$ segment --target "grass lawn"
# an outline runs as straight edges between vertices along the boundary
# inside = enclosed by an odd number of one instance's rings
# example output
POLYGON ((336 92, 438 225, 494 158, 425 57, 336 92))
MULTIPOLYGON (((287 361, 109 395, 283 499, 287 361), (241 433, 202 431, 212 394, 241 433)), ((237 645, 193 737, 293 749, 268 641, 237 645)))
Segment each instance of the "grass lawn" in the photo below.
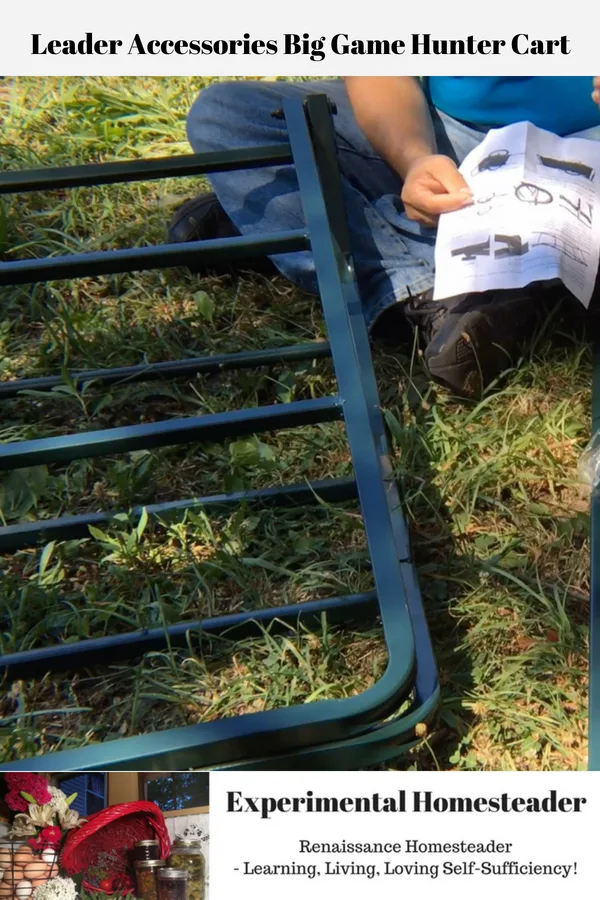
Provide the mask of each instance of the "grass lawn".
MULTIPOLYGON (((402 487, 442 680, 443 707, 438 727, 400 768, 559 770, 585 767, 589 524, 586 499, 576 484, 577 459, 588 438, 591 364, 587 345, 561 335, 540 340, 502 390, 468 405, 430 387, 414 346, 376 351, 381 395, 395 443, 397 473, 402 487)), ((277 278, 202 279, 181 269, 0 289, 0 379, 64 372, 64 384, 50 395, 29 395, 2 404, 0 442, 330 394, 333 379, 328 362, 186 380, 74 391, 66 370, 106 367, 324 338, 323 324, 314 300, 277 278)), ((88 537, 0 558, 0 639, 2 653, 41 645, 58 629, 70 640, 259 606, 369 589, 371 577, 361 520, 351 507, 308 511, 241 513, 217 520, 198 513, 170 525, 96 531, 88 537)), ((213 646, 206 654, 155 653, 134 665, 110 665, 71 679, 63 675, 3 685, 0 701, 0 763, 41 752, 78 747, 93 741, 321 698, 350 696, 377 680, 387 663, 380 631, 366 633, 327 631, 213 646)), ((230 489, 349 474, 343 429, 337 423, 215 446, 174 448, 26 470, 0 478, 0 514, 3 524, 66 512, 114 509, 230 489)), ((185 113, 206 79, 165 78, 17 79, 0 102, 2 168, 18 168, 187 153, 185 113)), ((199 190, 198 180, 186 179, 0 198, 0 252, 4 259, 162 242, 173 207, 199 190)))

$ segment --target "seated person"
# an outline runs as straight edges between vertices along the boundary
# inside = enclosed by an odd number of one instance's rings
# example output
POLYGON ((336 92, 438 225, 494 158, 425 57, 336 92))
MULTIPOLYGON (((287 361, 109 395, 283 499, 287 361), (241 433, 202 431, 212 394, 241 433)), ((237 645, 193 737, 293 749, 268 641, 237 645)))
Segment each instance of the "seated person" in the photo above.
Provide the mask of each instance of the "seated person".
MULTIPOLYGON (((461 395, 476 395, 516 361, 523 343, 533 334, 547 287, 540 283, 521 290, 492 291, 433 302, 435 224, 440 214, 472 202, 471 193, 457 167, 482 140, 488 129, 524 120, 557 134, 600 139, 600 78, 577 77, 360 77, 318 82, 217 82, 201 92, 188 115, 188 138, 195 153, 274 144, 287 140, 285 121, 271 116, 285 96, 326 93, 338 108, 334 120, 345 204, 356 270, 367 325, 372 335, 402 333, 399 316, 418 328, 430 377, 461 395)), ((301 228, 304 222, 294 168, 282 166, 213 174, 210 179, 213 190, 186 203, 176 213, 170 225, 170 240, 177 242, 301 228)), ((311 253, 284 253, 265 261, 304 290, 318 292, 311 253)))

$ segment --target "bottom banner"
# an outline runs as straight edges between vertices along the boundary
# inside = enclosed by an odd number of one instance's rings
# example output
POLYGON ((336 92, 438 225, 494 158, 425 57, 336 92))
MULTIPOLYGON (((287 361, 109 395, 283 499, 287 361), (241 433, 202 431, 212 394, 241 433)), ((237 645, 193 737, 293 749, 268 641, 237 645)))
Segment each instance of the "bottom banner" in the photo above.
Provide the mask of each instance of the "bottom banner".
POLYGON ((451 773, 232 773, 211 773, 212 869, 212 898, 218 900, 235 897, 290 900, 307 896, 329 898, 336 891, 351 899, 368 894, 383 898, 402 896, 409 889, 422 897, 438 896, 440 891, 459 891, 463 897, 481 897, 482 891, 523 897, 542 889, 545 898, 564 897, 567 892, 594 889, 597 885, 595 846, 598 836, 600 783, 595 773, 467 773, 457 776, 451 773))

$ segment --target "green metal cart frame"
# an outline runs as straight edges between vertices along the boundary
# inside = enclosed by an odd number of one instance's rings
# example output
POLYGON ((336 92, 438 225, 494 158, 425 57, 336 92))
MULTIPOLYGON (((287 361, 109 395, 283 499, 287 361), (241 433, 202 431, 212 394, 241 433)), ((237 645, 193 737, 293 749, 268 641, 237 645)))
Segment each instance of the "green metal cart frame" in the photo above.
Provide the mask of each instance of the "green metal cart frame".
MULTIPOLYGON (((114 383, 267 365, 283 361, 332 356, 339 393, 330 397, 0 445, 0 471, 191 442, 216 442, 231 437, 336 420, 344 422, 354 471, 353 477, 146 506, 149 517, 162 518, 193 508, 220 509, 243 503, 278 507, 357 500, 363 518, 374 578, 372 592, 177 624, 173 626, 52 645, 0 656, 0 670, 8 678, 29 678, 48 672, 85 670, 108 659, 123 661, 167 645, 185 647, 189 638, 223 634, 233 638, 262 633, 260 628, 319 623, 324 613, 330 622, 382 621, 389 662, 381 680, 360 695, 341 700, 324 700, 61 751, 5 765, 5 770, 120 770, 207 768, 355 768, 395 757, 417 741, 418 725, 432 720, 439 698, 437 670, 392 467, 368 339, 350 249, 330 105, 325 95, 312 95, 303 102, 293 97, 282 105, 289 141, 275 146, 162 159, 0 173, 0 194, 143 180, 263 166, 295 165, 306 228, 280 233, 0 263, 0 286, 182 265, 192 261, 240 258, 310 249, 313 255, 329 342, 73 374, 74 381, 114 383)), ((89 536, 89 526, 109 523, 112 514, 96 513, 0 527, 0 549, 4 552, 49 541, 89 536)), ((60 379, 47 376, 0 384, 0 401, 31 388, 50 391, 60 379)))

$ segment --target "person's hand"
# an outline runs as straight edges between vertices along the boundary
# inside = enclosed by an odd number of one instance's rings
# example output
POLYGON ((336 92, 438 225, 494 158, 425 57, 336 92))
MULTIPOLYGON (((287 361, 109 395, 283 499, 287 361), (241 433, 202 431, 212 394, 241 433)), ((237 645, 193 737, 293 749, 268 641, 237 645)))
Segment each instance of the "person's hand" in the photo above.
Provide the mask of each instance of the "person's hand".
POLYGON ((440 214, 459 209, 472 204, 472 191, 454 163, 449 157, 442 155, 431 155, 421 158, 411 165, 405 177, 401 197, 407 217, 427 226, 434 226, 440 214))
POLYGON ((593 86, 592 99, 596 104, 600 106, 600 76, 598 76, 593 78, 593 86))

